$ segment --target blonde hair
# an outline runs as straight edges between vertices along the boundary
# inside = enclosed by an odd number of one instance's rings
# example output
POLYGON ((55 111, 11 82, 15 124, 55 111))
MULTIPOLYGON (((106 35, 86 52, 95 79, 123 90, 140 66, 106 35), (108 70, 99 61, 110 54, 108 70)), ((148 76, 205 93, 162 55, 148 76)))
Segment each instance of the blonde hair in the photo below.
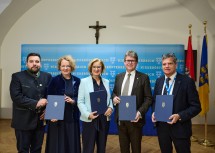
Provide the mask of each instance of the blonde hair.
POLYGON ((88 71, 89 71, 91 75, 92 71, 92 67, 95 62, 100 62, 102 71, 101 72, 102 74, 105 70, 105 66, 102 60, 98 58, 96 58, 92 59, 89 63, 88 67, 88 71))
POLYGON ((58 59, 58 70, 60 70, 60 68, 62 60, 64 60, 68 61, 71 68, 71 72, 75 70, 76 66, 75 61, 72 56, 68 55, 64 56, 58 59))

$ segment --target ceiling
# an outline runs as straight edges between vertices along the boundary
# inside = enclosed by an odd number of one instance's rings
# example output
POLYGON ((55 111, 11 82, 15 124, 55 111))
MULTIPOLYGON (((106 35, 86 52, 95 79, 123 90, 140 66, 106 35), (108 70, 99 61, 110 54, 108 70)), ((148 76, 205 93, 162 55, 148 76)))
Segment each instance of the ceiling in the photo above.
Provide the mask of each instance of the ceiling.
MULTIPOLYGON (((0 0, 0 28, 1 26, 0 35, 0 47, 2 42, 2 41, 7 33, 16 21, 27 11, 41 0, 0 0)), ((207 28, 214 37, 215 33, 215 19, 214 21, 215 15, 215 0, 171 0, 176 2, 186 8, 198 19, 202 22, 206 20, 209 21, 207 25, 207 28)), ((154 13, 158 11, 164 11, 168 9, 173 9, 179 6, 177 5, 169 5, 165 6, 161 6, 158 8, 154 8, 147 10, 132 12, 129 14, 122 15, 126 17, 138 16, 151 13, 154 13)))
POLYGON ((10 4, 12 0, 0 0, 0 14, 3 12, 6 7, 10 4))
POLYGON ((189 10, 193 15, 201 21, 208 21, 207 25, 207 29, 214 35, 215 35, 215 28, 214 30, 215 24, 215 0, 175 0, 177 1, 183 6, 189 10))

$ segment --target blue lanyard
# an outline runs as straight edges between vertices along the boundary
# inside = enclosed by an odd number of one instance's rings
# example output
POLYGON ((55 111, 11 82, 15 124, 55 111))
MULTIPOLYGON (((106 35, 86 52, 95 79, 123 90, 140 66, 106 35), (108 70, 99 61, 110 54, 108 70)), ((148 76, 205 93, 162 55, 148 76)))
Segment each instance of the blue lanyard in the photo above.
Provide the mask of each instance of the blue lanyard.
POLYGON ((177 76, 175 76, 173 81, 169 87, 167 85, 165 81, 165 87, 167 91, 167 95, 170 95, 170 92, 175 81, 176 77, 177 76))

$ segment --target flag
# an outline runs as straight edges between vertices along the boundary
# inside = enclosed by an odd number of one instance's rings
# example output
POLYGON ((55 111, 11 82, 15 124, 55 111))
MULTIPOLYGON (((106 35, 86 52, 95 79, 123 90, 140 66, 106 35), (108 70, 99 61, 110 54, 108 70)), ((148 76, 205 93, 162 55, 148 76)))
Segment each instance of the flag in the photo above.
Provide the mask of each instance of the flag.
POLYGON ((192 36, 189 36, 188 40, 188 44, 186 58, 186 66, 185 73, 194 80, 195 80, 194 65, 194 60, 192 46, 192 36))
POLYGON ((209 85, 208 68, 208 54, 207 39, 207 35, 205 35, 203 39, 202 51, 201 60, 200 70, 199 85, 199 96, 201 104, 202 112, 201 110, 200 115, 204 115, 208 112, 209 108, 209 85))

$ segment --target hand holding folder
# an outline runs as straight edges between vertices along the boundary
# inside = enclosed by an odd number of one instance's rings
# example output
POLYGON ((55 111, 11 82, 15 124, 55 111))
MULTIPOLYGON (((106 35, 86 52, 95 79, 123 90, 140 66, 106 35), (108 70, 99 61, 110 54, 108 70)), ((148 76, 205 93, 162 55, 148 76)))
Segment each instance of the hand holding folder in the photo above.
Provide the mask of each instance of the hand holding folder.
POLYGON ((91 106, 92 112, 97 111, 97 114, 104 114, 106 112, 107 108, 107 100, 106 91, 102 90, 98 90, 100 91, 91 92, 90 94, 91 106))
POLYGON ((49 120, 53 119, 62 120, 64 119, 64 114, 65 104, 64 97, 66 96, 58 95, 48 95, 47 99, 48 101, 48 103, 46 107, 45 118, 45 119, 49 120))
POLYGON ((135 120, 136 114, 136 96, 120 96, 119 111, 119 120, 128 121, 135 120))
POLYGON ((170 121, 169 118, 172 114, 173 108, 173 95, 158 95, 156 96, 155 109, 155 115, 154 113, 156 121, 168 122, 170 121))

